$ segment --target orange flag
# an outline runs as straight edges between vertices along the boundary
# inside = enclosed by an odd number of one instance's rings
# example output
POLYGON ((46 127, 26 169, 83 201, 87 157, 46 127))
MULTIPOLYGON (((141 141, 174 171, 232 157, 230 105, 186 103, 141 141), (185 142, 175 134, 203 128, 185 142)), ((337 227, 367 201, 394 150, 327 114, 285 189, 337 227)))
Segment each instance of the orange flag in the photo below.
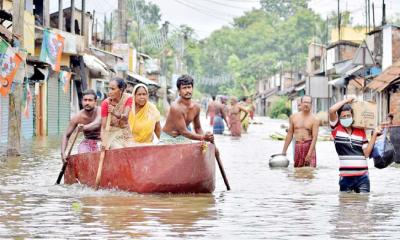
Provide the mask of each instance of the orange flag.
POLYGON ((22 58, 17 54, 16 54, 12 48, 5 40, 1 39, 0 42, 0 93, 2 96, 6 96, 10 91, 12 84, 14 78, 17 71, 22 60, 22 58))
POLYGON ((40 60, 44 62, 49 63, 54 71, 59 72, 60 70, 60 66, 62 53, 64 45, 64 37, 58 34, 52 32, 47 29, 43 31, 43 37, 40 58, 40 60))

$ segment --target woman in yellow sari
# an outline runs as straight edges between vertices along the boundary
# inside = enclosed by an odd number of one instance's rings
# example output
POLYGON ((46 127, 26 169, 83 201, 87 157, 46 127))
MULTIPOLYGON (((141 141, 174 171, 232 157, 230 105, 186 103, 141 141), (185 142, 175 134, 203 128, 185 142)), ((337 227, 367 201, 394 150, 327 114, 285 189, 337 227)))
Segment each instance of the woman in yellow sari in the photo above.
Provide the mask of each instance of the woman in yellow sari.
POLYGON ((148 95, 149 97, 148 88, 143 84, 137 84, 134 88, 132 94, 134 100, 134 104, 132 106, 132 110, 129 115, 129 125, 133 136, 133 140, 137 143, 152 143, 153 139, 153 134, 154 132, 159 139, 161 131, 160 118, 160 113, 154 104, 148 101, 148 95))

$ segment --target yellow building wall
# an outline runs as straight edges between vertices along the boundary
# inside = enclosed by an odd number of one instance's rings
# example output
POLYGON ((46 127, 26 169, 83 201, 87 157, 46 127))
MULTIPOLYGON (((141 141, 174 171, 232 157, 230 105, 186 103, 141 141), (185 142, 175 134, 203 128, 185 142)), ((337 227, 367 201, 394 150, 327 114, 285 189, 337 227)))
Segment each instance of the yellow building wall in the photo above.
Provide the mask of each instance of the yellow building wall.
POLYGON ((6 0, 4 1, 3 2, 3 9, 8 11, 9 13, 12 9, 12 1, 6 0))
POLYGON ((35 22, 34 15, 29 13, 30 12, 25 11, 24 16, 24 22, 25 20, 24 27, 24 47, 27 51, 29 53, 33 55, 35 52, 35 22))
MULTIPOLYGON (((361 43, 366 37, 365 29, 356 29, 348 27, 344 27, 342 28, 341 29, 341 40, 345 40, 354 42, 359 43, 361 43)), ((339 40, 338 33, 338 29, 332 29, 331 32, 331 42, 336 42, 339 40)))

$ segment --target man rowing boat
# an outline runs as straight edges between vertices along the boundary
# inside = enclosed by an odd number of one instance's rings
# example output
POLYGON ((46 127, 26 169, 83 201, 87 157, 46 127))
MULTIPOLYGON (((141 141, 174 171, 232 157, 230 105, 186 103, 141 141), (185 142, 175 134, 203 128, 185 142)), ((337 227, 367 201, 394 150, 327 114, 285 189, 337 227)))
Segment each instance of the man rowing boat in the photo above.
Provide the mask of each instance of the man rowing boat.
POLYGON ((171 105, 170 110, 161 134, 160 139, 161 143, 177 143, 188 142, 191 140, 206 141, 213 142, 214 138, 213 134, 209 132, 204 134, 200 123, 200 105, 192 101, 193 83, 193 79, 188 75, 183 75, 177 79, 177 86, 179 93, 180 98, 171 105), (191 123, 193 123, 194 132, 189 131, 187 127, 191 123))
POLYGON ((67 129, 62 139, 61 150, 62 161, 65 162, 67 161, 65 154, 65 150, 69 139, 71 135, 77 127, 79 131, 83 131, 84 137, 83 141, 79 144, 78 149, 78 153, 83 153, 97 151, 99 150, 100 133, 101 123, 101 112, 100 108, 96 106, 97 95, 93 90, 89 89, 84 91, 82 101, 83 109, 78 112, 77 114, 72 117, 67 129))

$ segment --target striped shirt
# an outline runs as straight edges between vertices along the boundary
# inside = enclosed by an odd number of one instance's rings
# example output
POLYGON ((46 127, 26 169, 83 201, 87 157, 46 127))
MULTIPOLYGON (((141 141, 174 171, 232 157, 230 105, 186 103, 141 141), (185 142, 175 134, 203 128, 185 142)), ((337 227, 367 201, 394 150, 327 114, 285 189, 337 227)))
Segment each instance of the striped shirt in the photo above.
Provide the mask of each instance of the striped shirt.
POLYGON ((340 165, 339 171, 341 176, 361 176, 368 173, 368 163, 363 151, 368 145, 368 139, 367 141, 365 130, 357 128, 352 128, 352 132, 349 134, 337 119, 336 122, 330 122, 332 130, 332 135, 334 140, 336 151, 339 157, 340 165))

